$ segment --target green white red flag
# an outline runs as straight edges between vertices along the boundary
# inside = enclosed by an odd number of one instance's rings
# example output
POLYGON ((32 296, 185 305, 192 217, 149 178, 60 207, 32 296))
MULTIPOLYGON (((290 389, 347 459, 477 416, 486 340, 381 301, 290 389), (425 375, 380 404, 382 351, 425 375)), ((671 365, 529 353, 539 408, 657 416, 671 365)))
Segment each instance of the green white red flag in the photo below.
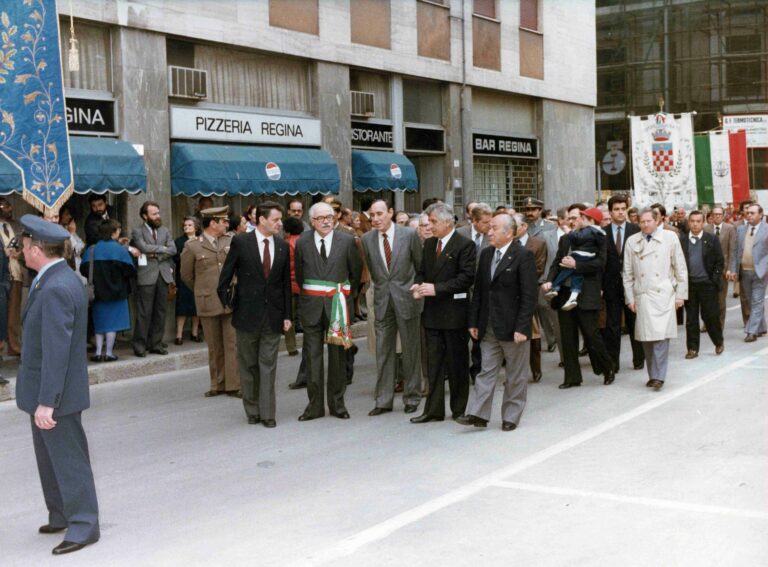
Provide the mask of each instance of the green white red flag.
POLYGON ((706 204, 712 205, 716 204, 725 205, 732 202, 735 207, 741 202, 750 199, 746 132, 742 130, 735 132, 713 132, 695 136, 694 140, 696 169, 697 191, 699 205, 706 204))

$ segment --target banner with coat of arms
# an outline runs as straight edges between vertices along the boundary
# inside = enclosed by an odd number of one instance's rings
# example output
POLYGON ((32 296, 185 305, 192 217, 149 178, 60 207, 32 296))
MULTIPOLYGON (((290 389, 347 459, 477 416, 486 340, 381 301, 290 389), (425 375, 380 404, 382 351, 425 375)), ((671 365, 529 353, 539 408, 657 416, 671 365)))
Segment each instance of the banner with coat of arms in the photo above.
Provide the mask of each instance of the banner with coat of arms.
POLYGON ((651 116, 631 116, 631 134, 634 195, 633 202, 643 206, 658 202, 662 203, 669 211, 680 205, 690 209, 697 205, 697 193, 692 120, 690 113, 675 115, 663 112, 651 116))
POLYGON ((0 3, 0 159, 8 160, 20 172, 24 199, 43 212, 56 211, 74 190, 66 119, 60 51, 58 14, 55 0, 7 0, 0 3))

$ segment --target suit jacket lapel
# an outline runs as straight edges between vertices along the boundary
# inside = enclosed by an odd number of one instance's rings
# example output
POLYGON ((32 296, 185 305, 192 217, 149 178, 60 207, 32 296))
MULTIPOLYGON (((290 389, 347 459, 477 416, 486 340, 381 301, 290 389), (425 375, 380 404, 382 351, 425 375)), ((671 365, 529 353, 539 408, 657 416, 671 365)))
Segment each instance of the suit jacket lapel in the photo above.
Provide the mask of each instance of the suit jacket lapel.
MULTIPOLYGON (((492 282, 496 280, 502 272, 504 270, 510 265, 514 257, 517 252, 517 248, 521 245, 513 241, 508 248, 506 252, 502 257, 497 267, 491 280, 492 282)), ((493 257, 497 253, 494 250, 493 257)), ((491 264, 492 265, 494 261, 492 257, 491 264)))
POLYGON ((451 237, 447 244, 441 251, 440 255, 436 257, 435 268, 435 274, 438 274, 445 265, 447 260, 451 255, 456 246, 456 242, 458 237, 456 232, 451 237))
POLYGON ((389 274, 394 273, 398 264, 398 260, 406 247, 406 234, 404 230, 397 225, 395 225, 394 239, 394 245, 390 270, 389 269, 389 274))

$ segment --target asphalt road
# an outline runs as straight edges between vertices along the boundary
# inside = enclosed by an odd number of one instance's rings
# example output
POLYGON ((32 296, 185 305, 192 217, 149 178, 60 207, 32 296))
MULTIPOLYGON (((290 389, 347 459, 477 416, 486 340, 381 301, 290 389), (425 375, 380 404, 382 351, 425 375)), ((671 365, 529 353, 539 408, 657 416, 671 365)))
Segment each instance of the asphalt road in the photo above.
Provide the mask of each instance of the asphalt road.
POLYGON ((299 359, 280 357, 277 429, 247 425, 239 400, 223 397, 205 399, 207 368, 93 386, 92 408, 84 414, 101 508, 102 541, 75 554, 55 558, 49 553, 61 537, 37 535, 37 527, 47 519, 34 461, 28 420, 10 401, 0 405, 0 565, 155 566, 195 565, 354 566, 405 565, 646 566, 760 566, 768 563, 768 338, 746 345, 736 324, 737 311, 728 311, 725 353, 717 357, 705 334, 699 359, 684 361, 684 330, 673 344, 669 377, 661 393, 647 390, 645 372, 628 370, 628 339, 624 337, 623 368, 611 387, 585 369, 585 386, 565 391, 556 389, 562 378, 555 354, 543 354, 544 380, 529 387, 528 404, 517 431, 501 432, 498 391, 493 420, 486 431, 449 422, 411 425, 398 398, 395 412, 370 419, 375 370, 374 357, 360 349, 354 384, 348 388, 349 422, 330 417, 306 423, 296 421, 306 402, 306 391, 289 391, 299 359))

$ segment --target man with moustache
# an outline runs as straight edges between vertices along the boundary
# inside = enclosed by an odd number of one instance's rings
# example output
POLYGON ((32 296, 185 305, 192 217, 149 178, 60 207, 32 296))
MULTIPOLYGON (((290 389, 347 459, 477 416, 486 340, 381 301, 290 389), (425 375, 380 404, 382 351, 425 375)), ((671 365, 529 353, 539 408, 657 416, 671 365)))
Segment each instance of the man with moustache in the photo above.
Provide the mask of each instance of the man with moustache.
POLYGON ((543 201, 532 197, 527 197, 524 202, 523 206, 523 210, 528 226, 528 233, 530 236, 539 237, 540 233, 545 231, 556 230, 556 225, 542 217, 542 213, 544 205, 543 201))
POLYGON ((365 262, 369 269, 373 283, 376 347, 377 379, 375 394, 375 408, 368 413, 371 417, 392 411, 397 367, 396 360, 396 341, 398 334, 403 345, 402 362, 402 372, 404 379, 404 413, 412 413, 416 411, 420 402, 421 368, 420 349, 415 347, 420 343, 420 320, 422 303, 414 298, 410 290, 422 261, 422 244, 415 230, 397 225, 392 221, 393 211, 384 200, 376 200, 369 208, 372 229, 361 238, 365 253, 365 262))
POLYGON ((147 352, 166 356, 168 352, 162 340, 164 332, 169 285, 174 282, 174 268, 173 257, 176 253, 176 246, 168 229, 162 225, 159 205, 152 201, 145 201, 140 208, 140 216, 144 222, 140 226, 133 229, 131 235, 132 246, 141 253, 138 258, 136 304, 136 315, 133 333, 133 350, 136 357, 145 357, 147 352))
POLYGON ((261 423, 268 428, 274 428, 276 408, 275 385, 277 359, 281 334, 291 328, 291 310, 290 251, 287 243, 278 236, 282 228, 282 206, 266 200, 258 205, 256 211, 257 224, 252 232, 238 234, 233 239, 218 281, 218 295, 223 305, 233 307, 232 324, 236 331, 237 355, 243 404, 249 425, 261 423), (233 293, 230 288, 235 277, 237 282, 233 293))
POLYGON ((362 264, 354 237, 343 232, 334 230, 336 216, 331 205, 321 202, 310 207, 309 215, 314 231, 303 233, 295 245, 295 278, 302 291, 299 303, 299 311, 304 333, 304 349, 308 375, 307 391, 309 402, 298 421, 311 420, 325 416, 325 383, 323 353, 323 344, 328 343, 327 405, 331 415, 341 419, 350 419, 344 400, 344 395, 347 381, 346 368, 346 350, 352 347, 351 324, 350 316, 353 308, 352 290, 357 288, 360 279, 362 264))
POLYGON ((492 219, 489 232, 490 247, 482 252, 477 271, 468 324, 470 335, 480 341, 482 356, 482 369, 470 394, 465 415, 456 419, 457 423, 485 428, 490 419, 497 378, 502 362, 506 361, 506 377, 502 407, 502 431, 516 430, 526 402, 528 375, 527 371, 533 314, 537 302, 538 290, 534 253, 514 241, 518 226, 513 217, 504 213, 496 213, 492 219))
POLYGON ((764 300, 768 279, 768 227, 763 220, 763 207, 757 204, 750 204, 746 210, 746 222, 737 228, 736 243, 736 252, 731 259, 729 279, 740 282, 740 289, 742 312, 748 314, 745 318, 745 342, 754 342, 758 337, 766 334, 765 304, 764 300))
POLYGON ((469 294, 474 278, 476 262, 475 243, 455 232, 453 211, 448 205, 439 202, 431 205, 425 210, 430 220, 433 236, 425 241, 421 265, 411 290, 417 299, 424 298, 422 321, 426 336, 429 391, 423 414, 410 420, 413 424, 421 424, 433 421, 443 421, 445 417, 445 377, 447 373, 450 389, 450 408, 454 420, 465 412, 469 389, 468 360, 468 320, 469 294))
POLYGON ((704 232, 715 235, 719 240, 724 260, 723 280, 718 293, 719 316, 721 331, 724 327, 726 312, 726 299, 728 291, 728 280, 725 274, 729 269, 732 256, 735 254, 736 240, 736 228, 731 224, 724 221, 724 210, 722 206, 714 206, 711 211, 711 224, 706 224, 704 228, 704 232))

